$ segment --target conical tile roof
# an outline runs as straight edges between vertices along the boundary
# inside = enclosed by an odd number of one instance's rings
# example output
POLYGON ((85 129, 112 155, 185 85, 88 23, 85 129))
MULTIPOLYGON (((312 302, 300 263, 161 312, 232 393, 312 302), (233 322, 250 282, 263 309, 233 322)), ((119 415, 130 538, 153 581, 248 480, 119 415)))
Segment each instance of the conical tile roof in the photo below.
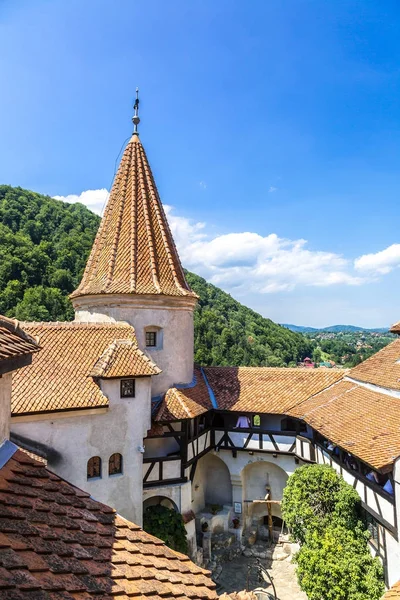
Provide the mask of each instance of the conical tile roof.
POLYGON ((71 298, 87 295, 100 294, 152 294, 172 296, 196 296, 186 282, 181 264, 144 149, 138 135, 135 132, 126 147, 113 184, 107 205, 81 282, 78 288, 71 294, 71 298))

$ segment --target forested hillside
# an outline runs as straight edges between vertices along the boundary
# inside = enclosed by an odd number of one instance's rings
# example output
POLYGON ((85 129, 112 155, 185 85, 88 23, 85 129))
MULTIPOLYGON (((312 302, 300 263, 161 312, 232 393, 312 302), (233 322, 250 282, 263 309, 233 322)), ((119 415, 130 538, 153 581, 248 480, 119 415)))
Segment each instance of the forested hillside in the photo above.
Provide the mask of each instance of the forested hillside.
POLYGON ((200 298, 195 314, 195 361, 203 365, 262 366, 283 366, 287 365, 296 366, 296 362, 312 352, 312 343, 301 335, 290 331, 278 325, 241 304, 219 288, 207 282, 202 278, 190 272, 186 272, 187 281, 200 298))
MULTIPOLYGON (((69 320, 73 318, 73 312, 68 295, 79 283, 100 219, 83 205, 65 203, 24 189, 1 185, 0 190, 0 313, 23 320, 69 320)), ((192 273, 187 273, 188 281, 200 298, 195 315, 195 343, 196 361, 204 365, 260 365, 281 366, 294 364, 312 351, 312 345, 309 340, 274 323, 235 301, 231 296, 192 273)))
POLYGON ((37 193, 0 184, 0 313, 24 320, 68 320, 73 318, 73 309, 67 297, 79 283, 84 266, 100 221, 99 217, 80 204, 67 204, 37 193))

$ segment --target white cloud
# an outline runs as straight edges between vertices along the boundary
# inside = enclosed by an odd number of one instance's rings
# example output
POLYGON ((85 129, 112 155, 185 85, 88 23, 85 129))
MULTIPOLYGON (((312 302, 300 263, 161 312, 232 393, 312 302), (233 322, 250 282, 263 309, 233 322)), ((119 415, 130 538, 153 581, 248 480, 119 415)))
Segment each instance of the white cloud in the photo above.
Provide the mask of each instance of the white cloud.
MULTIPOLYGON (((352 273, 352 266, 350 261, 338 254, 324 251, 310 250, 307 246, 307 241, 302 239, 296 240, 281 238, 274 233, 265 236, 252 232, 229 233, 215 236, 208 234, 206 224, 202 222, 194 222, 185 217, 174 214, 174 208, 166 204, 164 207, 182 262, 184 266, 229 291, 248 293, 253 292, 267 294, 283 291, 287 292, 301 286, 325 287, 337 285, 346 285, 357 286, 368 280, 352 273)), ((108 195, 107 189, 83 191, 80 195, 55 196, 55 198, 70 202, 81 202, 100 215, 108 195)), ((400 244, 398 257, 400 262, 400 244)))
POLYGON ((277 191, 278 188, 273 186, 270 186, 268 192, 269 193, 275 193, 273 192, 277 191))
POLYGON ((357 270, 370 273, 371 274, 386 274, 400 266, 400 244, 392 244, 392 245, 383 250, 376 253, 367 254, 363 255, 355 260, 354 265, 357 270))
POLYGON ((308 250, 306 240, 292 240, 281 238, 274 233, 264 236, 252 232, 230 233, 213 237, 207 235, 205 223, 195 223, 184 217, 174 215, 173 207, 167 206, 166 211, 172 232, 183 263, 186 267, 225 289, 246 292, 271 293, 281 291, 290 291, 299 286, 311 286, 324 287, 341 284, 348 285, 359 285, 365 282, 364 278, 352 274, 350 261, 335 253, 308 250))
POLYGON ((75 195, 73 194, 65 196, 54 196, 55 199, 70 203, 75 203, 79 202, 87 206, 91 210, 97 214, 101 215, 103 210, 109 194, 107 190, 105 188, 101 189, 93 190, 88 190, 84 191, 79 195, 75 195))
POLYGON ((207 189, 207 185, 206 182, 202 181, 200 181, 199 184, 200 188, 205 189, 207 189))

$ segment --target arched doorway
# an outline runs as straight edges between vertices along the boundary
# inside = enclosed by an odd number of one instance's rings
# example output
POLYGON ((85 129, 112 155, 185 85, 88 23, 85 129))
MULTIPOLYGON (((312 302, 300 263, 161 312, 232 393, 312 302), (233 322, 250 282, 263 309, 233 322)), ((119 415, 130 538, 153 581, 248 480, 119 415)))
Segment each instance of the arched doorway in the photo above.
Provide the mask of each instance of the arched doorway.
MULTIPOLYGON (((265 530, 268 513, 268 506, 266 502, 262 502, 266 497, 269 490, 270 492, 269 500, 281 501, 283 496, 283 490, 286 485, 288 474, 280 467, 268 461, 256 461, 245 466, 241 473, 244 504, 243 509, 246 527, 257 528, 261 534, 269 535, 265 530)), ((270 505, 272 516, 275 523, 274 529, 282 529, 282 516, 280 504, 274 503, 270 505)))
POLYGON ((232 484, 229 469, 223 460, 214 454, 208 453, 199 460, 196 470, 192 486, 192 505, 195 513, 210 505, 232 505, 232 484))
POLYGON ((149 507, 159 505, 164 506, 177 512, 179 512, 177 507, 175 503, 169 498, 164 496, 152 496, 154 497, 147 498, 143 503, 143 513, 149 507))

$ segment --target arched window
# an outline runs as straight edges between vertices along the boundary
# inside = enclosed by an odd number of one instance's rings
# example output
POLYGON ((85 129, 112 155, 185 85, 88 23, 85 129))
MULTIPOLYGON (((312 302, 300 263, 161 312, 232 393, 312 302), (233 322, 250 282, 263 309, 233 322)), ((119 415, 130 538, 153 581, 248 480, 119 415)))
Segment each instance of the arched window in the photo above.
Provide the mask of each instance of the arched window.
POLYGON ((87 465, 87 479, 98 478, 102 477, 101 476, 101 458, 98 456, 94 456, 89 459, 87 465))
POLYGON ((109 461, 109 475, 112 475, 121 474, 122 472, 123 456, 119 453, 115 453, 110 456, 109 461))
POLYGON ((252 417, 252 423, 253 427, 260 427, 261 425, 261 418, 259 414, 254 414, 252 417))

